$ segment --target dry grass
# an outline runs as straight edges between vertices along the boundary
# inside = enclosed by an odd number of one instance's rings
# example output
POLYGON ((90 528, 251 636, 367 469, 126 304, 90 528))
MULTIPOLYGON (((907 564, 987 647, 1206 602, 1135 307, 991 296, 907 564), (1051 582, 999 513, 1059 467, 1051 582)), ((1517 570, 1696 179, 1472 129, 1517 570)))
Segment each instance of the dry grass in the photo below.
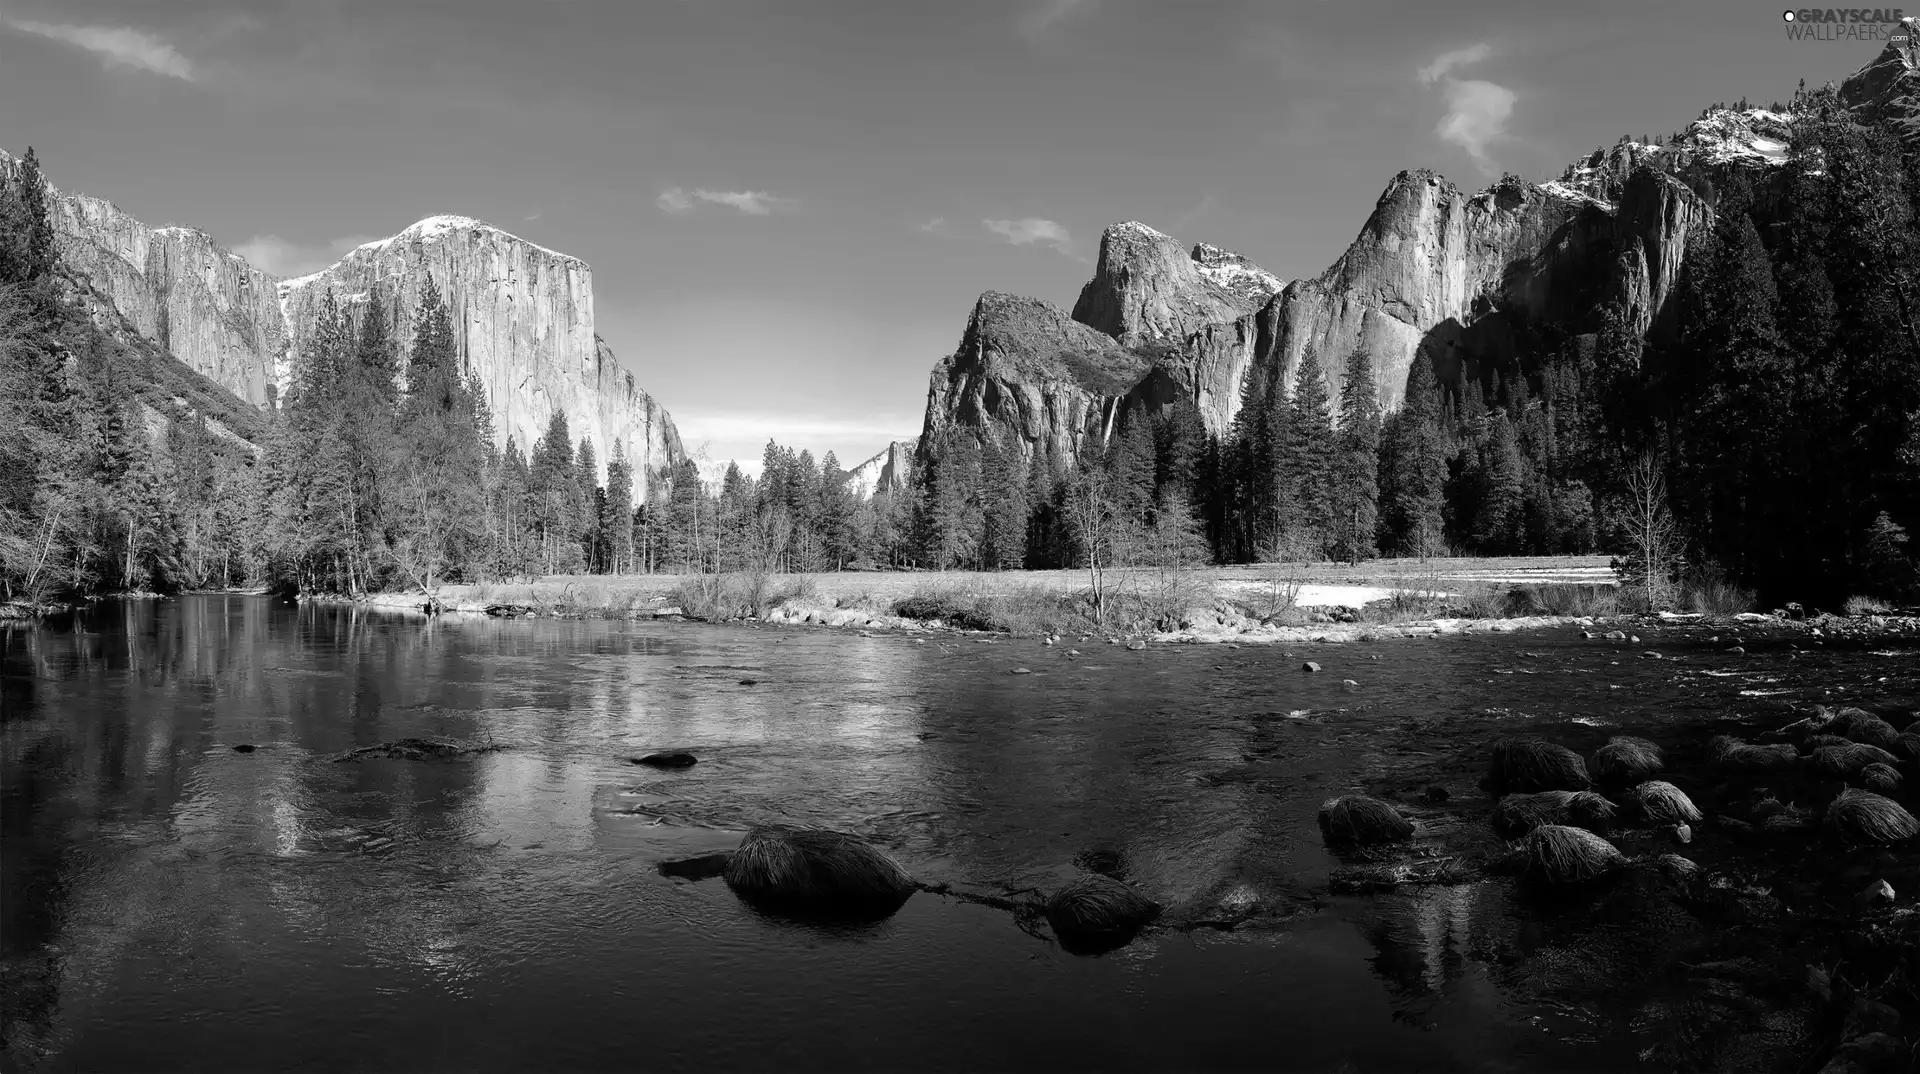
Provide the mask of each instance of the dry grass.
POLYGON ((1890 614, 1894 609, 1885 601, 1875 598, 1856 595, 1847 599, 1843 608, 1845 615, 1853 617, 1890 614))
POLYGON ((1799 763, 1799 755, 1794 747, 1785 743, 1764 745, 1749 744, 1730 736, 1721 735, 1709 740, 1708 755, 1711 762, 1726 772, 1756 775, 1789 771, 1799 763))
POLYGON ((1579 828, 1559 825, 1546 825, 1535 829, 1527 838, 1524 851, 1527 872, 1532 877, 1550 884, 1570 884, 1596 879, 1624 866, 1626 861, 1620 851, 1604 838, 1579 828))
POLYGON ((1832 719, 1824 729, 1828 733, 1838 735, 1857 743, 1863 743, 1885 749, 1892 749, 1899 737, 1899 732, 1883 719, 1861 709, 1848 707, 1834 712, 1832 719))
POLYGON ((1637 783, 1662 770, 1664 766, 1663 754, 1658 745, 1648 740, 1631 736, 1614 736, 1595 753, 1591 767, 1592 775, 1601 782, 1618 784, 1637 783))
POLYGON ((1492 815, 1490 823, 1496 833, 1507 839, 1517 839, 1544 825, 1568 825, 1599 832, 1608 830, 1617 814, 1617 806, 1595 792, 1557 790, 1524 794, 1512 794, 1501 798, 1492 815))
POLYGON ((1811 767, 1820 774, 1841 779, 1858 777, 1869 765, 1883 764, 1893 769, 1899 760, 1887 751, 1864 743, 1847 742, 1842 744, 1826 746, 1814 751, 1808 760, 1811 767))
POLYGON ((1883 763, 1875 763, 1867 766, 1861 770, 1858 777, 1861 784, 1865 789, 1882 794, 1897 793, 1902 783, 1902 776, 1894 766, 1883 763))
POLYGON ((1363 795, 1347 795, 1328 799, 1320 805, 1318 819, 1324 840, 1331 846, 1360 846, 1403 840, 1413 835, 1414 826, 1389 803, 1363 795))
POLYGON ((1920 833, 1920 823, 1901 805, 1883 796, 1869 791, 1849 789, 1840 794, 1829 806, 1826 815, 1826 823, 1847 842, 1857 845, 1886 845, 1903 841, 1920 833))
POLYGON ((889 855, 855 836, 827 830, 771 826, 752 829, 727 862, 723 876, 730 887, 744 898, 769 904, 811 909, 856 910, 897 908, 916 889, 913 880, 889 855))
POLYGON ((1158 915, 1159 906, 1122 881, 1090 872, 1076 879, 1050 897, 1045 904, 1045 914, 1056 935, 1065 943, 1079 940, 1122 939, 1129 937, 1158 915))
POLYGON ((1638 813, 1649 821, 1665 824, 1693 824, 1703 819, 1703 815, 1687 795, 1673 784, 1662 781, 1646 781, 1634 787, 1630 793, 1638 813))
POLYGON ((1524 793, 1555 790, 1588 790, 1592 782, 1583 759, 1573 751, 1535 736, 1513 736, 1495 742, 1489 779, 1499 788, 1524 793))

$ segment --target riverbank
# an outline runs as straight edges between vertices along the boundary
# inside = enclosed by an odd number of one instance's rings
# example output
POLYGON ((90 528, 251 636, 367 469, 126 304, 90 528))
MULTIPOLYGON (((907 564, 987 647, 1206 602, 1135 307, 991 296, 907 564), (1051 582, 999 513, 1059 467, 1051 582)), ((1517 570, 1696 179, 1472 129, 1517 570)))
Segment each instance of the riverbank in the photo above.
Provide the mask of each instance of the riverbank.
POLYGON ((1533 557, 1512 559, 1380 560, 1358 565, 1324 563, 1212 567, 1187 572, 1112 571, 1103 580, 1104 614, 1095 616, 1088 572, 841 572, 800 575, 555 576, 522 583, 444 586, 430 602, 420 593, 368 595, 354 603, 393 610, 532 618, 662 619, 901 632, 991 632, 1016 636, 1181 644, 1337 643, 1399 637, 1433 637, 1575 627, 1628 640, 1639 623, 1776 624, 1816 634, 1838 632, 1898 633, 1920 631, 1920 619, 1895 615, 1805 616, 1798 608, 1760 614, 1738 590, 1683 594, 1683 611, 1649 615, 1616 585, 1602 557, 1533 557))

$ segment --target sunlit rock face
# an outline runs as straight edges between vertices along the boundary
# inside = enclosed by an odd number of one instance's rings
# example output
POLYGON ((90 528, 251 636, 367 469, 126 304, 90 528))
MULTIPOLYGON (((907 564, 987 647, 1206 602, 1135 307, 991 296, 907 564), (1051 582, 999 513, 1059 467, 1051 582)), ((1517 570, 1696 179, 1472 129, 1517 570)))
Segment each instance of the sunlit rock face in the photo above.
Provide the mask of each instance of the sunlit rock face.
POLYGON ((524 453, 543 435, 556 409, 566 415, 572 439, 591 441, 603 472, 617 442, 633 466, 657 477, 683 455, 671 418, 635 383, 594 330, 592 271, 584 261, 547 249, 468 217, 438 216, 418 222, 391 238, 362 245, 320 273, 277 283, 277 301, 296 356, 312 334, 327 294, 358 316, 369 302, 381 302, 399 340, 411 340, 422 292, 431 278, 447 305, 462 361, 479 379, 494 414, 499 442, 514 441, 524 453))
MULTIPOLYGON (((572 439, 592 442, 603 480, 617 442, 629 463, 656 483, 684 453, 671 417, 636 384, 595 331, 592 271, 587 264, 469 218, 444 216, 425 219, 389 239, 363 245, 320 273, 288 280, 265 273, 194 228, 148 226, 103 199, 48 191, 60 259, 116 307, 133 329, 166 349, 191 368, 254 406, 268 406, 290 383, 328 290, 356 319, 376 300, 386 309, 402 344, 411 337, 420 294, 431 277, 447 302, 461 356, 482 384, 495 419, 497 444, 512 440, 525 452, 545 431, 554 412, 565 413, 572 439)), ((0 151, 0 173, 14 174, 18 161, 0 151)))
POLYGON ((849 471, 848 488, 858 496, 867 497, 879 492, 893 492, 907 487, 911 479, 913 457, 919 444, 918 437, 892 442, 882 451, 862 462, 849 471))

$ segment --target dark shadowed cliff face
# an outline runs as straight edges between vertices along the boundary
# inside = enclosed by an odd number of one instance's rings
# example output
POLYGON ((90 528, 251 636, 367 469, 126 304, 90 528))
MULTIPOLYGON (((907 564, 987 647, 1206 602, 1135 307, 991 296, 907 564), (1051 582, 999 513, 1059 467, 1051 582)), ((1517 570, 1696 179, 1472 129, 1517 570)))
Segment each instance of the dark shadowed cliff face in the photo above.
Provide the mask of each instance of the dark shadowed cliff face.
POLYGON ((924 454, 951 427, 1018 436, 1029 458, 1037 450, 1071 462, 1087 437, 1099 444, 1118 412, 1117 403, 1147 372, 1151 361, 1106 335, 1074 320, 1064 310, 1040 300, 990 292, 979 297, 957 351, 934 368, 920 450, 924 454))
MULTIPOLYGON (((592 441, 603 477, 617 439, 634 468, 658 481, 683 452, 670 416, 639 387, 594 330, 592 270, 582 262, 464 217, 429 217, 389 239, 363 245, 320 273, 286 281, 261 271, 202 232, 184 227, 150 228, 103 199, 48 191, 61 265, 118 314, 119 324, 169 352, 192 371, 259 408, 290 383, 302 343, 311 336, 326 292, 355 314, 377 298, 397 323, 396 340, 409 340, 420 293, 430 275, 446 299, 462 356, 486 390, 500 444, 512 439, 524 450, 544 432, 554 411, 565 413, 573 438, 592 441)), ((17 163, 0 151, 0 173, 10 173, 17 163)))

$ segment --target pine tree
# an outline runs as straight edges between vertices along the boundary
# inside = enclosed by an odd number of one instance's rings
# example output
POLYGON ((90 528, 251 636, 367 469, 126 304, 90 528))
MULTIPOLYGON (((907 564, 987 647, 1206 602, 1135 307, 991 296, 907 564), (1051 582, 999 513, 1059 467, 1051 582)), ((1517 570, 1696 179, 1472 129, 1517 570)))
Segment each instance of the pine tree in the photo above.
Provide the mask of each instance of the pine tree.
POLYGON ((1348 358, 1340 399, 1340 422, 1336 439, 1331 493, 1333 554, 1352 563, 1377 555, 1376 532, 1378 517, 1378 477, 1380 446, 1380 414, 1370 354, 1363 348, 1356 348, 1348 358))
MULTIPOLYGON (((600 522, 602 532, 606 534, 610 572, 616 574, 631 572, 634 568, 633 495, 632 470, 620 440, 616 438, 608 465, 608 478, 604 500, 604 509, 600 522)), ((730 464, 729 473, 738 481, 738 469, 730 464)))
POLYGON ((981 443, 982 542, 981 558, 986 566, 996 569, 1018 569, 1026 564, 1030 516, 1029 489, 1029 470, 1023 461, 1016 434, 1004 438, 990 430, 981 443))
POLYGON ((1156 463, 1152 431, 1144 408, 1137 403, 1125 410, 1119 419, 1117 429, 1108 444, 1103 464, 1108 472, 1115 505, 1122 517, 1138 525, 1146 525, 1154 502, 1156 463))
POLYGON ((1289 476, 1299 517, 1282 538, 1304 554, 1317 555, 1322 551, 1333 530, 1334 494, 1334 439, 1326 380, 1315 348, 1310 343, 1303 352, 1290 407, 1281 467, 1289 476))
POLYGON ((1474 517, 1471 541, 1483 555, 1510 555, 1522 550, 1525 532, 1525 469, 1512 423, 1504 410, 1495 410, 1488 423, 1488 435, 1481 448, 1484 490, 1474 517))

